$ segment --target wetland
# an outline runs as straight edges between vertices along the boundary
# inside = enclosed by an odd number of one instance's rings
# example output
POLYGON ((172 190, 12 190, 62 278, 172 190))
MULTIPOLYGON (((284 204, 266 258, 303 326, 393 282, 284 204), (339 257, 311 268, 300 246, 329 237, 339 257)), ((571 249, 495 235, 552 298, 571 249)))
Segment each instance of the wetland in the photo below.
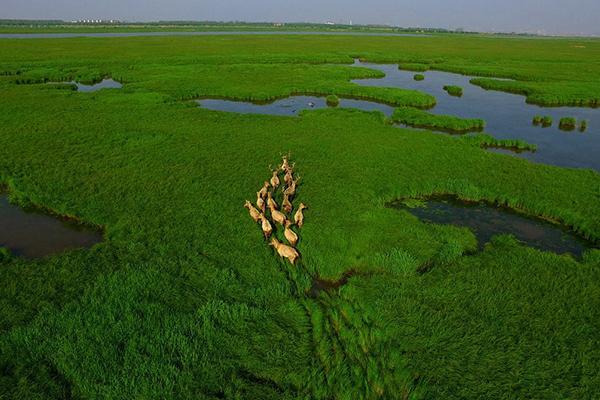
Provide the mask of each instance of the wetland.
POLYGON ((551 241, 543 228, 479 205, 466 211, 484 216, 473 231, 463 225, 476 224, 446 203, 428 205, 430 223, 387 205, 391 199, 414 199, 442 193, 473 200, 483 199, 559 222, 597 244, 600 240, 600 175, 598 171, 597 109, 580 107, 543 108, 525 101, 588 103, 600 95, 600 40, 579 38, 493 39, 464 35, 429 36, 263 35, 221 35, 0 39, 0 181, 20 202, 43 205, 61 215, 76 215, 83 225, 105 227, 101 244, 38 258, 14 255, 6 244, 0 246, 0 393, 7 398, 134 398, 365 399, 598 398, 600 394, 600 249, 583 245, 559 229, 551 241), (288 153, 299 180, 294 204, 309 204, 296 248, 301 257, 295 266, 279 257, 243 206, 283 160, 288 153), (430 115, 485 120, 484 131, 456 135, 389 124, 396 105, 429 106, 430 115), (123 87, 86 93, 70 84, 47 85, 48 80, 84 82, 110 76, 123 87), (469 82, 476 76, 511 78, 506 86, 525 95, 483 89, 469 82), (538 149, 517 154, 480 149, 504 140, 536 143, 538 149), (585 132, 558 130, 563 116, 587 121, 585 132), (268 105, 220 102, 215 99, 279 99, 268 105), (463 97, 449 96, 443 86, 463 87, 463 97), (476 236, 502 220, 502 228, 480 239, 476 236), (551 117, 553 124, 531 124, 535 115, 551 117), (398 70, 400 64, 419 71, 425 79, 416 82, 415 72, 398 70), (224 112, 217 107, 247 107, 247 112, 224 112), (327 105, 329 94, 338 95, 339 106, 327 105))

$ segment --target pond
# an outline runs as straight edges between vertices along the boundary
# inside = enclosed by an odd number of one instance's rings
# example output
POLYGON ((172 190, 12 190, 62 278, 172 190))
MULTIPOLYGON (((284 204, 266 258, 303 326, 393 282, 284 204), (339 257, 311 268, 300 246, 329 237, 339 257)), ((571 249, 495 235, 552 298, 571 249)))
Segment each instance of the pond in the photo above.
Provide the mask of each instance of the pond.
POLYGON ((70 220, 43 214, 35 210, 25 210, 9 203, 8 194, 0 194, 0 247, 8 248, 13 255, 34 258, 42 257, 52 254, 61 253, 69 249, 85 247, 91 247, 95 244, 103 241, 102 235, 70 220))
MULTIPOLYGON (((564 167, 593 169, 600 172, 600 157, 596 156, 600 148, 600 109, 585 107, 542 107, 524 102, 526 98, 520 95, 482 89, 469 83, 473 77, 437 71, 418 72, 426 77, 423 81, 414 81, 415 72, 398 70, 398 64, 376 64, 357 61, 353 65, 381 70, 386 73, 386 77, 377 79, 357 79, 350 82, 365 86, 392 87, 421 91, 437 98, 437 106, 427 111, 433 114, 442 115, 451 115, 464 118, 483 118, 486 123, 484 132, 500 139, 519 139, 538 146, 536 152, 526 151, 516 152, 512 150, 490 148, 486 149, 528 159, 533 162, 564 167), (575 117, 578 121, 587 120, 588 124, 585 132, 561 130, 558 122, 561 117, 575 117), (551 116, 554 122, 551 126, 536 125, 532 123, 534 115, 551 116), (450 95, 442 88, 448 84, 463 87, 463 95, 459 97, 450 95)), ((269 102, 248 102, 217 99, 202 99, 196 100, 205 108, 223 111, 246 113, 255 113, 284 116, 297 115, 299 110, 324 108, 333 106, 326 103, 325 96, 293 96, 269 102)), ((391 117, 394 107, 384 103, 365 100, 341 99, 338 107, 356 108, 367 111, 378 110, 391 117)), ((396 124, 400 127, 419 130, 402 124, 396 124)), ((448 131, 432 129, 442 134, 448 131)))
POLYGON ((462 201, 450 195, 429 198, 417 207, 410 201, 393 203, 389 206, 401 210, 406 210, 425 222, 439 224, 448 224, 468 227, 475 235, 479 243, 480 251, 493 236, 503 234, 512 234, 525 245, 545 251, 550 251, 560 254, 569 253, 577 257, 590 248, 598 248, 594 244, 564 227, 556 225, 541 219, 529 217, 505 207, 496 207, 484 202, 470 202, 462 201))
POLYGON ((65 82, 48 82, 48 84, 67 83, 73 84, 77 85, 78 91, 83 92, 91 92, 100 90, 104 88, 121 88, 122 84, 111 79, 104 79, 100 82, 96 83, 90 85, 79 83, 75 81, 65 82))

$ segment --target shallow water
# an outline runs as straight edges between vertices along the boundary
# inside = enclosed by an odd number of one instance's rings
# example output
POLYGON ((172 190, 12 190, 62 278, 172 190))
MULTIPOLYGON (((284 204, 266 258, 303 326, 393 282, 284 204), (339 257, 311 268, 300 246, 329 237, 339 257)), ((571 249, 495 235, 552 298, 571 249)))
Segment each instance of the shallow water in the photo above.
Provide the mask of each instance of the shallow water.
POLYGON ((64 83, 68 83, 77 85, 78 91, 83 92, 90 92, 97 91, 104 88, 121 88, 122 84, 111 79, 105 79, 100 82, 90 85, 74 82, 76 81, 64 82, 48 82, 48 84, 64 83))
POLYGON ((526 97, 521 95, 483 89, 468 82, 475 76, 466 76, 437 71, 418 72, 426 77, 422 82, 412 79, 417 72, 398 70, 398 64, 384 64, 362 63, 357 61, 354 65, 377 69, 386 73, 386 77, 379 79, 352 80, 357 85, 385 87, 400 87, 406 89, 417 90, 434 96, 437 100, 436 106, 427 112, 439 115, 451 115, 464 118, 483 118, 486 123, 484 131, 498 139, 519 139, 538 146, 537 152, 524 152, 517 154, 508 150, 494 149, 490 150, 528 159, 534 162, 563 167, 595 169, 600 172, 600 157, 596 156, 600 148, 600 109, 587 107, 545 107, 525 103, 526 97), (561 117, 575 117, 580 122, 585 119, 589 122, 585 132, 560 130, 558 123, 561 117), (548 127, 532 124, 534 115, 551 116, 554 124, 548 127), (461 86, 465 92, 461 97, 450 96, 443 88, 444 84, 461 86))
POLYGON ((61 218, 54 217, 31 210, 25 210, 9 203, 7 194, 0 194, 0 247, 8 248, 13 255, 34 258, 42 257, 52 254, 61 253, 66 250, 83 247, 90 247, 104 240, 100 233, 90 230, 72 221, 61 218))
POLYGON ((394 107, 381 103, 363 100, 346 99, 340 98, 340 102, 336 104, 331 104, 326 102, 326 96, 300 96, 292 96, 268 102, 255 102, 237 101, 217 99, 202 99, 196 100, 204 108, 215 110, 242 113, 251 113, 284 116, 291 116, 298 115, 299 110, 308 109, 321 109, 333 107, 338 107, 355 108, 368 111, 381 110, 388 116, 392 114, 394 107))
POLYGON ((401 203, 391 205, 397 209, 406 210, 418 217, 423 221, 438 224, 450 224, 454 226, 466 226, 473 232, 477 239, 481 250, 485 244, 491 240, 492 236, 502 234, 512 234, 525 245, 545 251, 551 251, 559 254, 568 253, 578 257, 585 251, 591 248, 598 248, 594 244, 575 234, 571 231, 561 226, 552 224, 541 219, 527 217, 515 211, 505 208, 495 207, 482 202, 467 202, 461 201, 452 196, 439 196, 425 202, 424 206, 411 208, 401 203))
MULTIPOLYGON (((420 91, 434 96, 437 100, 436 106, 428 111, 433 114, 442 115, 451 115, 464 118, 484 118, 486 125, 483 131, 499 139, 519 139, 538 146, 536 152, 526 151, 516 152, 511 150, 492 148, 486 150, 525 158, 533 162, 564 167, 593 169, 600 172, 600 157, 596 156, 600 148, 600 109, 587 107, 544 107, 525 103, 526 98, 520 95, 483 89, 468 82, 475 77, 436 71, 417 72, 425 76, 423 81, 414 81, 415 72, 398 70, 398 64, 375 64, 356 61, 354 65, 381 70, 386 73, 386 77, 377 79, 362 79, 352 80, 356 85, 386 87, 395 87, 420 91), (559 119, 566 116, 575 117, 578 121, 587 120, 589 125, 583 133, 578 130, 567 131, 559 127, 559 119), (554 123, 550 126, 536 125, 531 122, 535 115, 551 116, 554 123), (462 86, 464 93, 459 97, 450 95, 442 88, 446 85, 462 86)), ((274 115, 297 115, 300 109, 316 109, 330 107, 325 101, 325 97, 309 96, 294 96, 267 103, 258 103, 212 99, 198 99, 202 107, 215 110, 245 113, 256 113, 274 115)), ((356 108, 367 111, 380 110, 387 116, 391 116, 395 107, 383 103, 365 100, 341 99, 337 107, 356 108)), ((401 124, 396 124, 401 127, 422 130, 401 124)), ((442 130, 431 129, 438 132, 449 133, 442 130)))

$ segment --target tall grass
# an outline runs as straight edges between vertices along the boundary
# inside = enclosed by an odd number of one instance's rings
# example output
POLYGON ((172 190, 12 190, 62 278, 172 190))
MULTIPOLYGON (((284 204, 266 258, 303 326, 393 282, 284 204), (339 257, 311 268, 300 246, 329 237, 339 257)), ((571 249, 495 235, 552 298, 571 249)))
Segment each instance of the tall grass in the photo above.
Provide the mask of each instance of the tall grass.
MULTIPOLYGON (((21 71, 21 75, 0 75, 0 179, 19 198, 105 228, 106 243, 37 260, 17 258, 0 249, 0 392, 7 398, 344 398, 537 398, 598 398, 598 257, 595 251, 586 252, 582 261, 524 248, 507 236, 494 239, 483 252, 468 256, 478 244, 469 229, 423 223, 409 213, 385 207, 391 199, 450 192, 472 200, 487 199, 561 222, 593 240, 600 241, 599 197, 600 177, 595 171, 556 168, 479 149, 464 139, 384 125, 384 114, 344 109, 308 110, 299 118, 227 113, 191 107, 177 100, 202 94, 246 98, 270 98, 301 89, 414 102, 432 100, 417 93, 356 87, 347 81, 356 76, 380 77, 382 73, 316 63, 352 62, 351 55, 390 60, 438 59, 437 67, 530 76, 536 84, 567 79, 578 56, 564 49, 572 40, 538 41, 443 38, 351 37, 179 37, 2 41, 0 71, 21 71), (278 152, 291 152, 301 178, 294 204, 309 204, 298 247, 303 259, 297 269, 280 259, 241 205, 270 175, 265 166, 282 162, 278 152), (105 73, 125 83, 122 89, 85 93, 38 84, 16 85, 17 77, 88 76, 105 73), (358 272, 337 290, 309 296, 313 276, 336 280, 352 269, 358 272)), ((593 63, 573 79, 578 86, 598 78, 593 63)))
POLYGON ((391 118, 396 122, 408 124, 413 126, 417 126, 435 128, 441 128, 456 131, 466 131, 483 129, 485 125, 485 121, 482 119, 469 119, 451 116, 442 116, 433 114, 411 107, 399 107, 394 110, 391 118))

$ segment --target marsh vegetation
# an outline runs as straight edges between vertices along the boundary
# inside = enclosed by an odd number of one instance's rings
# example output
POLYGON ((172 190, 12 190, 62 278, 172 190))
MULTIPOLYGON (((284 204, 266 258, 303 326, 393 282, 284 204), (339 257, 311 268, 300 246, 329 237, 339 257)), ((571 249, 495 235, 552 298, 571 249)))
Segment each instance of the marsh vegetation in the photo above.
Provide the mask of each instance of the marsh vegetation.
MULTIPOLYGON (((576 38, 538 41, 452 37, 274 37, 258 36, 161 37, 6 40, 0 50, 0 179, 16 198, 106 229, 103 243, 39 259, 16 257, 5 249, 0 250, 0 391, 6 398, 251 398, 255 399, 396 398, 598 398, 600 250, 589 248, 578 258, 521 245, 513 236, 494 235, 482 246, 469 228, 424 222, 407 211, 386 207, 393 200, 451 193, 466 200, 491 202, 559 223, 595 244, 600 241, 600 174, 590 169, 560 168, 480 149, 487 136, 458 137, 389 126, 382 111, 309 107, 298 117, 222 112, 180 100, 206 96, 268 100, 303 93, 333 94, 385 101, 397 106, 436 104, 435 96, 405 88, 355 84, 351 79, 370 78, 384 84, 383 72, 349 65, 357 58, 403 64, 431 59, 425 82, 415 82, 411 71, 405 80, 422 85, 431 81, 441 91, 433 69, 516 79, 515 85, 549 98, 571 84, 586 91, 570 91, 567 97, 583 101, 597 94, 598 42, 586 42, 585 53, 568 53, 576 38), (297 245, 301 260, 293 265, 266 242, 264 232, 241 205, 273 176, 267 167, 280 164, 282 149, 290 149, 301 176, 292 206, 310 206, 297 245), (80 76, 112 76, 123 88, 85 93, 42 81, 76 79, 80 76), (330 290, 315 290, 315 282, 340 283, 330 290)), ((516 122, 530 126, 533 112, 526 108, 516 122)), ((592 126, 582 135, 564 134, 594 143, 592 126)), ((465 86, 463 98, 443 97, 452 102, 464 101, 476 87, 465 86)), ((286 240, 283 226, 277 225, 277 241, 286 240)), ((549 128, 535 140, 561 133, 549 128)), ((272 195, 278 205, 283 203, 281 188, 272 195)), ((581 117, 573 111, 561 109, 560 114, 581 117)), ((474 120, 456 111, 445 114, 474 120)), ((486 116, 486 130, 494 126, 486 116)), ((559 118, 552 109, 543 113, 559 118)))

